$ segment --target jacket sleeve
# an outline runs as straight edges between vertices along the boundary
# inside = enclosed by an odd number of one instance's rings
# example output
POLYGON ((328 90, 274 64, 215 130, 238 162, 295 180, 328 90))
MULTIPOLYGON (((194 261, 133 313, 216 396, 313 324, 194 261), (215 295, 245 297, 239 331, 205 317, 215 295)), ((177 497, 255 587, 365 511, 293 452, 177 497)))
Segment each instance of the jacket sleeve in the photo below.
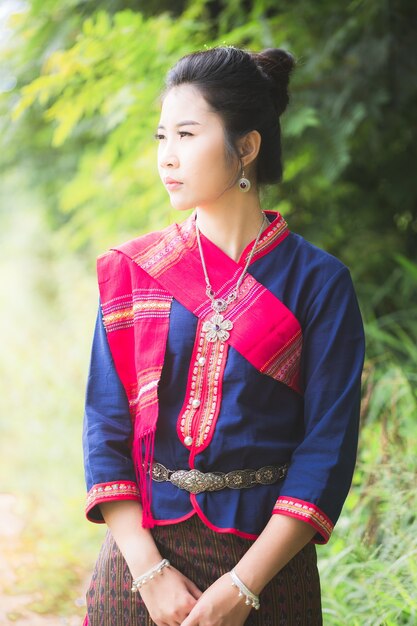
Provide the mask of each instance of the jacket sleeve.
POLYGON ((99 308, 93 339, 89 372, 87 381, 83 431, 83 444, 85 475, 87 490, 86 516, 91 522, 104 522, 98 505, 104 502, 122 500, 139 500, 139 492, 132 460, 130 443, 132 428, 128 402, 125 391, 115 369, 101 315, 101 309, 99 308))
POLYGON ((314 527, 317 533, 312 540, 317 543, 326 543, 339 516, 350 487, 356 459, 359 423, 361 376, 364 356, 364 338, 362 320, 348 269, 342 266, 325 284, 311 303, 303 330, 304 338, 302 361, 302 374, 304 386, 304 438, 293 454, 289 470, 273 510, 273 514, 283 514, 305 521, 314 527))

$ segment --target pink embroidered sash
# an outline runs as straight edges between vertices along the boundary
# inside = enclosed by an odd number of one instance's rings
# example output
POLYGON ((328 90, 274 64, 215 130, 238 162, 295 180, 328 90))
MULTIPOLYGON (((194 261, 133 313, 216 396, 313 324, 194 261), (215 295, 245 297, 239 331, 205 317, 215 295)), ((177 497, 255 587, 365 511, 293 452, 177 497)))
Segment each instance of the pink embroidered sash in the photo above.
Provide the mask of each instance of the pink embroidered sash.
MULTIPOLYGON (((173 297, 200 318, 200 323, 213 315, 205 289, 205 282, 195 236, 193 214, 181 225, 175 224, 160 232, 152 233, 126 243, 98 258, 97 267, 104 323, 115 366, 127 394, 133 423, 132 456, 136 466, 143 507, 143 526, 151 528, 154 524, 151 512, 151 482, 148 478, 148 471, 153 458, 154 439, 158 414, 158 397, 157 390, 162 371, 168 334, 170 309, 173 297)), ((299 375, 302 335, 298 321, 285 305, 248 273, 241 286, 238 298, 227 308, 227 317, 234 323, 228 342, 257 369, 300 393, 299 375)), ((251 247, 247 247, 237 264, 207 239, 202 237, 204 252, 212 286, 219 297, 225 297, 234 288, 251 247)), ((288 235, 287 224, 278 214, 259 240, 252 262, 267 253, 288 235)))
POLYGON ((103 321, 116 370, 126 391, 132 420, 132 458, 134 462, 143 509, 143 527, 152 527, 154 523, 151 513, 151 482, 148 478, 148 470, 152 463, 155 432, 158 413, 158 397, 157 390, 163 367, 169 324, 169 318, 172 296, 163 289, 147 274, 122 253, 111 250, 97 259, 97 269, 103 321))
MULTIPOLYGON (((248 272, 241 286, 238 299, 227 308, 227 317, 234 325, 228 342, 258 370, 285 384, 300 394, 299 371, 299 362, 302 344, 302 335, 299 322, 288 308, 265 287, 258 282, 248 272)), ((213 314, 205 289, 205 283, 192 216, 181 225, 174 224, 163 232, 163 236, 153 233, 142 238, 145 245, 138 248, 137 241, 131 241, 118 248, 126 254, 177 300, 202 320, 210 319, 213 314)), ((252 244, 248 245, 237 264, 207 239, 203 238, 204 252, 212 286, 217 297, 226 297, 233 289, 241 272, 252 244)), ((259 242, 252 262, 280 243, 289 233, 285 220, 279 214, 274 223, 267 229, 259 242)))

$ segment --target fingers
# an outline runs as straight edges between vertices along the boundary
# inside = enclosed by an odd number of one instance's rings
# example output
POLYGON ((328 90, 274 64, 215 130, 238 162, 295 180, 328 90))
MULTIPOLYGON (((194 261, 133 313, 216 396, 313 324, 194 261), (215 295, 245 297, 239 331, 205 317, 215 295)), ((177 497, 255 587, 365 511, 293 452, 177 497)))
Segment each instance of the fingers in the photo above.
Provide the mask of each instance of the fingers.
POLYGON ((183 588, 182 592, 171 594, 166 590, 161 590, 161 594, 157 594, 151 598, 146 598, 145 603, 152 619, 158 626, 180 626, 185 618, 188 616, 198 601, 191 593, 187 587, 186 580, 182 579, 183 588))
POLYGON ((163 575, 152 580, 152 584, 146 585, 141 589, 141 594, 151 617, 157 626, 181 626, 182 622, 191 612, 201 596, 202 593, 195 584, 175 568, 171 567, 164 570, 163 575))
POLYGON ((203 592, 196 586, 194 582, 188 579, 187 578, 186 585, 186 586, 189 592, 193 597, 193 598, 197 600, 202 596, 203 592))
POLYGON ((189 613, 188 612, 186 616, 184 616, 184 621, 182 621, 180 626, 197 626, 200 622, 200 611, 198 611, 198 603, 194 605, 194 606, 189 613))

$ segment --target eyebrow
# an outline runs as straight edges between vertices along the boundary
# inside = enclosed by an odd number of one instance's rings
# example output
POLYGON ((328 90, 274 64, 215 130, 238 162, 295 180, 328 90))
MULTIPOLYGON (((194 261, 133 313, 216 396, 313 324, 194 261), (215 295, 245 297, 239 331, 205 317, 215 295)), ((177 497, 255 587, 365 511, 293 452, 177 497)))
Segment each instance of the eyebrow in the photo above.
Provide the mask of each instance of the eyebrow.
MULTIPOLYGON (((187 120, 180 122, 175 126, 178 128, 182 126, 195 125, 201 125, 201 124, 195 121, 191 120, 187 120)), ((165 127, 162 125, 158 125, 157 129, 161 129, 165 130, 165 127)))

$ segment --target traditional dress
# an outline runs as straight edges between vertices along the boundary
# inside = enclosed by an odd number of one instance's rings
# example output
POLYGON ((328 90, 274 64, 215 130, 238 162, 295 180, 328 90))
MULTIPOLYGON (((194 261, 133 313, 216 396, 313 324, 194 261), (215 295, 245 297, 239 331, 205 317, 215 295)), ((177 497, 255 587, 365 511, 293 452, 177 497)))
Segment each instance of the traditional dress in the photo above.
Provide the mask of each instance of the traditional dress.
MULTIPOLYGON (((317 531, 313 540, 261 593, 261 611, 253 611, 246 624, 321 624, 318 576, 313 543, 327 543, 350 486, 356 456, 361 378, 364 350, 363 327, 349 272, 341 262, 292 233, 279 213, 266 212, 270 223, 260 238, 238 296, 222 316, 233 324, 229 339, 221 341, 223 320, 213 318, 196 239, 194 213, 182 224, 130 241, 98 258, 101 307, 96 325, 87 389, 84 431, 85 468, 88 491, 86 514, 91 521, 103 522, 99 507, 102 502, 128 499, 141 500, 144 511, 143 525, 150 527, 162 554, 203 589, 234 566, 274 513, 292 516, 309 524, 317 531), (208 472, 226 475, 226 485, 212 491, 203 488, 208 472), (198 571, 197 561, 205 561, 204 571, 198 571), (177 480, 178 469, 187 472, 177 480)), ((138 594, 129 594, 131 580, 124 561, 109 535, 105 543, 87 596, 90 625, 117 626, 152 624, 138 594)), ((233 290, 254 243, 248 245, 237 263, 201 234, 207 268, 216 297, 226 297, 233 290)))

